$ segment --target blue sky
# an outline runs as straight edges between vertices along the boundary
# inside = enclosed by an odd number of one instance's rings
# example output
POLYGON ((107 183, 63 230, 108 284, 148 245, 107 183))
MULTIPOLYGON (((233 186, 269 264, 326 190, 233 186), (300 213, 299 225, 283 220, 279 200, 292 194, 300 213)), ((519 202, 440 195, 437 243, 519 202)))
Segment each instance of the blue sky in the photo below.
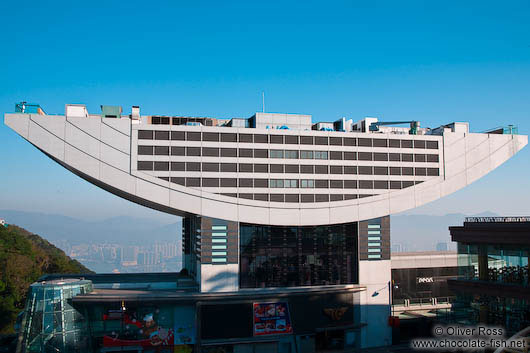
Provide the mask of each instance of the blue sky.
MULTIPOLYGON (((221 117, 248 116, 261 109, 261 92, 265 91, 266 111, 313 114, 313 121, 330 121, 345 116, 357 120, 367 116, 377 116, 384 120, 420 120, 423 126, 436 126, 453 121, 469 121, 474 132, 510 123, 518 126, 520 133, 528 134, 530 117, 530 3, 525 1, 495 2, 491 1, 461 2, 392 1, 306 2, 269 1, 255 2, 102 1, 78 2, 5 2, 0 2, 0 113, 13 112, 15 102, 23 100, 40 103, 48 113, 63 114, 65 103, 85 103, 91 112, 99 112, 99 104, 122 105, 127 113, 132 105, 140 105, 143 114, 171 114, 221 117)), ((56 165, 5 126, 0 123, 0 209, 21 209, 63 214, 83 218, 101 218, 124 214, 164 219, 169 217, 117 198, 89 184, 56 165)), ((416 213, 442 214, 453 212, 476 213, 488 210, 503 214, 530 215, 529 199, 530 149, 526 148, 503 166, 472 185, 450 196, 412 211, 416 213)))

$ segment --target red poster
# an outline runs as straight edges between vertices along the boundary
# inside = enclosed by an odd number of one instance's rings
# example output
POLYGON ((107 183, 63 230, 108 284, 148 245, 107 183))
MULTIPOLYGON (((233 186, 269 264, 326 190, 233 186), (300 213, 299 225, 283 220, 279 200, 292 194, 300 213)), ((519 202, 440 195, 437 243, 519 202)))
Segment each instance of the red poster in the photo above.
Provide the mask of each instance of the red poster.
POLYGON ((284 334, 293 332, 291 324, 288 306, 286 302, 280 302, 276 303, 253 303, 254 315, 254 336, 262 335, 284 334))

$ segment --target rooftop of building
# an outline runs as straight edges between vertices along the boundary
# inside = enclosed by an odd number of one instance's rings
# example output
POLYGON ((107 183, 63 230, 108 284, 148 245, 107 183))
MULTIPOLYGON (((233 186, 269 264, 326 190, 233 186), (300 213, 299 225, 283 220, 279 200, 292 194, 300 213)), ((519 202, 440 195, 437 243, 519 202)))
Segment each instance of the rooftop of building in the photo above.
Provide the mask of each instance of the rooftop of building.
MULTIPOLYGON (((382 133, 402 135, 440 135, 448 131, 469 133, 469 122, 454 122, 434 128, 426 127, 420 127, 420 121, 413 120, 405 121, 381 121, 376 117, 366 117, 356 122, 351 118, 342 117, 334 121, 328 122, 312 122, 312 115, 304 114, 257 112, 248 118, 235 117, 231 118, 220 118, 189 116, 140 115, 140 106, 133 106, 130 114, 123 114, 122 106, 111 106, 101 105, 101 114, 90 114, 84 104, 67 104, 65 110, 65 117, 88 117, 129 118, 138 124, 153 125, 173 125, 223 127, 268 129, 273 130, 305 130, 328 131, 374 133, 382 133)), ((46 115, 43 109, 38 104, 22 102, 15 105, 16 113, 24 113, 46 115)), ((483 132, 491 134, 518 134, 517 126, 509 125, 505 127, 497 127, 483 132)))

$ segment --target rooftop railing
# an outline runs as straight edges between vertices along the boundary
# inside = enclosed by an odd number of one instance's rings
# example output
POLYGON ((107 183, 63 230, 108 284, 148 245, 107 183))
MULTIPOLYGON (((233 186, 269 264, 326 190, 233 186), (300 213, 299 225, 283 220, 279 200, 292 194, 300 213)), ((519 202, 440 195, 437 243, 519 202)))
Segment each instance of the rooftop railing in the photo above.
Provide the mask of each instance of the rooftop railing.
POLYGON ((526 216, 522 217, 519 216, 515 217, 467 217, 465 218, 465 222, 474 223, 511 223, 530 222, 530 216, 526 216))

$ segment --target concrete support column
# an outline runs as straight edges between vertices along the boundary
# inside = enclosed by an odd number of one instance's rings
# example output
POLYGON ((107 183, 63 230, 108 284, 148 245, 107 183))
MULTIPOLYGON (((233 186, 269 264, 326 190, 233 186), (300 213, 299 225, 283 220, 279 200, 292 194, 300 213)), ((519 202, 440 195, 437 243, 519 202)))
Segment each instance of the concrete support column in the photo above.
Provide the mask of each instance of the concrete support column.
POLYGON ((487 247, 485 246, 479 246, 478 253, 478 258, 479 276, 479 280, 487 281, 489 279, 488 272, 488 264, 487 247))

